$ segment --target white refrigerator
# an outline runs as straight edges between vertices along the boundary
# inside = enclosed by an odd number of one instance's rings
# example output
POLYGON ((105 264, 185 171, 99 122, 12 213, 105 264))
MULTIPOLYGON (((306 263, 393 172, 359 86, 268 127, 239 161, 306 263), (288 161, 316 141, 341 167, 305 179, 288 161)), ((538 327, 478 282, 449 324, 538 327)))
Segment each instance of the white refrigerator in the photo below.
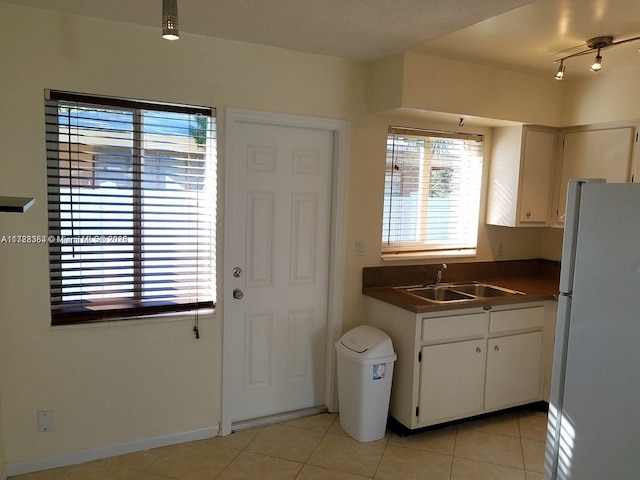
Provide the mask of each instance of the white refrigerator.
POLYGON ((549 412, 544 480, 640 480, 640 184, 609 184, 597 179, 571 180, 569 184, 560 281, 560 289, 549 412))

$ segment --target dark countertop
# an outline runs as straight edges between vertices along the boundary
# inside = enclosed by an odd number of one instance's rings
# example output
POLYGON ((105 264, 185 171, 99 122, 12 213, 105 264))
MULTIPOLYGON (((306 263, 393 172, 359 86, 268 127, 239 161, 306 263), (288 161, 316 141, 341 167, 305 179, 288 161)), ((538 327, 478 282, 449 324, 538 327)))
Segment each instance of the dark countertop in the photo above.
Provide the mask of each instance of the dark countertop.
MULTIPOLYGON (((400 289, 394 287, 416 284, 418 282, 404 283, 395 283, 399 281, 394 278, 394 285, 377 286, 368 286, 363 282, 363 294, 399 307, 417 314, 461 309, 551 300, 556 300, 559 292, 558 282, 559 266, 552 268, 541 262, 542 268, 528 268, 524 271, 519 268, 521 275, 492 276, 493 271, 486 270, 488 277, 459 278, 448 280, 452 282, 463 281, 476 281, 521 292, 526 295, 514 295, 465 301, 461 302, 434 303, 407 293, 400 289)), ((481 273, 476 269, 476 273, 481 273)))

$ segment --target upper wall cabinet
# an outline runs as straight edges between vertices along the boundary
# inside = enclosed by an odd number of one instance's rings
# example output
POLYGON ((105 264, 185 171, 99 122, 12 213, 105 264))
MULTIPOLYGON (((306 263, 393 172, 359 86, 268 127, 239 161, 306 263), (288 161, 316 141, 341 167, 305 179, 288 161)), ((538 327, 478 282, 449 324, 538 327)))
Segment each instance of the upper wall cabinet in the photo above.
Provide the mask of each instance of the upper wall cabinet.
POLYGON ((549 224, 554 168, 555 145, 557 136, 557 130, 549 127, 533 126, 494 127, 492 139, 490 174, 486 224, 517 227, 532 226, 544 226, 549 224))
POLYGON ((604 178, 609 182, 622 183, 630 181, 630 172, 635 129, 632 125, 623 127, 594 130, 568 131, 561 135, 563 139, 562 148, 562 165, 558 190, 558 204, 556 221, 560 223, 565 222, 567 185, 570 178, 604 178))

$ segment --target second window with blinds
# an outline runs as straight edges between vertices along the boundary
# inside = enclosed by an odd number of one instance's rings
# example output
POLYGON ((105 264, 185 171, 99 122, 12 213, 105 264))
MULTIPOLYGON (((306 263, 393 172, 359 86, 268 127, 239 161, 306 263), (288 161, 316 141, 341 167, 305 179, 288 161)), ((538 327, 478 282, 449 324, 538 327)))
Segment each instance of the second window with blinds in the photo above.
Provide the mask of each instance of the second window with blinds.
POLYGON ((476 251, 481 193, 483 155, 483 136, 479 135, 390 127, 387 139, 382 241, 382 254, 385 259, 417 257, 474 255, 476 251))

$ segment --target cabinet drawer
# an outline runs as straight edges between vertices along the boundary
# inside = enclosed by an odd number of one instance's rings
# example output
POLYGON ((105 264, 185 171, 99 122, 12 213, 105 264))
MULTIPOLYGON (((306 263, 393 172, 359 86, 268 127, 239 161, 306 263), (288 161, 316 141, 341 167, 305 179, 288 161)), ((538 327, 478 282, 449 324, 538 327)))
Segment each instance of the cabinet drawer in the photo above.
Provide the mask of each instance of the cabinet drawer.
POLYGON ((473 314, 431 318, 424 318, 422 321, 422 341, 432 341, 481 335, 487 332, 488 326, 488 315, 484 313, 473 314))
POLYGON ((521 309, 492 312, 490 323, 490 332, 500 332, 533 328, 540 328, 544 325, 545 311, 545 306, 526 308, 521 309))

